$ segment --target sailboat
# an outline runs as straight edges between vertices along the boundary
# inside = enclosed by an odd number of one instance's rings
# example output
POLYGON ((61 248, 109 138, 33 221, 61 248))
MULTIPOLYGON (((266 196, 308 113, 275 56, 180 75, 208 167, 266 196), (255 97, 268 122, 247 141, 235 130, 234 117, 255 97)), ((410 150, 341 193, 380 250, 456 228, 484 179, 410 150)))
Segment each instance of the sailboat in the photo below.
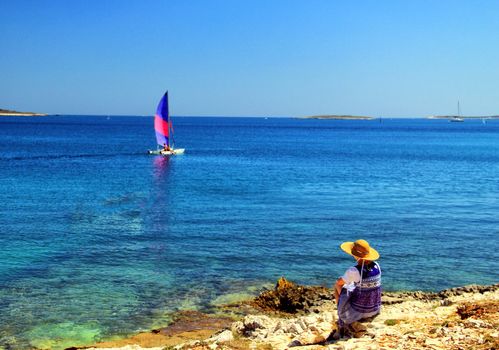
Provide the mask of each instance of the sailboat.
POLYGON ((154 125, 157 143, 157 149, 148 151, 149 154, 160 155, 166 156, 175 155, 184 153, 185 149, 177 148, 176 150, 174 147, 173 130, 173 126, 169 114, 168 91, 166 91, 164 95, 161 99, 157 107, 156 113, 154 119, 154 125))
POLYGON ((458 116, 451 117, 450 120, 452 122, 463 122, 464 120, 465 119, 461 117, 460 113, 460 109, 459 100, 458 102, 458 116))

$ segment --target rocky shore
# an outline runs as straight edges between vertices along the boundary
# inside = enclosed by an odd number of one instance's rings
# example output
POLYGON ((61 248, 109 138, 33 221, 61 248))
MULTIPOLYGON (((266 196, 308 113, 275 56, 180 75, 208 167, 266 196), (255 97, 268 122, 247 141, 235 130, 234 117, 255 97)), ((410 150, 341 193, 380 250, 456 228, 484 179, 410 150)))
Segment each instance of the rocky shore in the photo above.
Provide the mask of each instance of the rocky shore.
POLYGON ((414 292, 383 293, 383 312, 372 321, 354 324, 354 334, 335 340, 332 335, 336 329, 336 309, 331 290, 323 287, 301 286, 281 278, 273 290, 265 291, 254 299, 246 302, 226 306, 216 315, 208 315, 197 312, 183 312, 170 326, 122 340, 96 344, 90 349, 118 349, 127 350, 148 348, 157 350, 164 349, 283 349, 293 348, 312 350, 321 349, 499 349, 499 284, 488 286, 468 286, 444 290, 438 293, 414 292))

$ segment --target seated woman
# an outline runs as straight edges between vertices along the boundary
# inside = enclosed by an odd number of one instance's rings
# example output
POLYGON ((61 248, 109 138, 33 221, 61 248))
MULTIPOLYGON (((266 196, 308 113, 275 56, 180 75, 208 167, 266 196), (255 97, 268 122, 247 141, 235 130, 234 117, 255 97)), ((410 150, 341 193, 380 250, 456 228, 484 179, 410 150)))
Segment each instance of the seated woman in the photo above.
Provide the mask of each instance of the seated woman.
POLYGON ((353 256, 357 262, 356 266, 351 267, 346 270, 345 274, 336 281, 335 288, 335 298, 337 303, 340 335, 346 332, 352 332, 350 325, 355 322, 363 319, 370 318, 379 314, 381 307, 381 270, 379 264, 373 261, 379 259, 379 254, 376 250, 369 246, 368 242, 364 240, 358 240, 354 242, 344 242, 340 248, 348 254, 353 256))

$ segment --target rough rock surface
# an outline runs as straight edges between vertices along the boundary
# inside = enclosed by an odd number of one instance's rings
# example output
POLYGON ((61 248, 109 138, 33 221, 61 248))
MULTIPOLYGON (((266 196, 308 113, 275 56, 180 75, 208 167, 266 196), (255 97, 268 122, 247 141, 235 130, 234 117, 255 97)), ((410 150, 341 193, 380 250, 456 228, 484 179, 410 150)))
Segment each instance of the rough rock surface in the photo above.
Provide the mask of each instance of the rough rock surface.
POLYGON ((265 291, 253 300, 250 304, 264 311, 274 311, 290 313, 303 312, 308 312, 315 308, 322 306, 327 301, 332 301, 334 297, 331 290, 327 288, 319 286, 301 286, 287 280, 282 276, 277 282, 274 290, 265 291))
MULTIPOLYGON (((253 349, 287 349, 295 347, 301 349, 343 349, 449 349, 453 350, 476 349, 499 349, 499 284, 491 286, 469 286, 450 289, 437 293, 410 292, 396 293, 384 293, 383 298, 383 308, 381 314, 369 322, 354 324, 351 336, 333 340, 332 334, 336 329, 336 307, 329 295, 330 291, 321 287, 302 287, 281 278, 273 291, 266 291, 252 302, 261 310, 267 310, 272 312, 247 315, 225 327, 221 327, 219 332, 204 337, 198 332, 199 338, 182 342, 178 339, 173 343, 164 343, 170 349, 253 349), (300 297, 299 292, 305 293, 305 297, 300 297)), ((151 345, 131 343, 119 349, 139 350, 151 345)))

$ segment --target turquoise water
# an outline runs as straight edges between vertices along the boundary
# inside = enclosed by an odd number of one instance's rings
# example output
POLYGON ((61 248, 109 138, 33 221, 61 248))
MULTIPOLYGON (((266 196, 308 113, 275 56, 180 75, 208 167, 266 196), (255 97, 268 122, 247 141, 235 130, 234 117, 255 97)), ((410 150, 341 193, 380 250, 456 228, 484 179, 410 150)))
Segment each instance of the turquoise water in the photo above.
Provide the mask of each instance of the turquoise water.
POLYGON ((24 349, 28 347, 53 348, 85 344, 167 324, 173 312, 183 309, 211 310, 213 305, 252 295, 282 275, 301 283, 330 285, 352 262, 338 247, 341 242, 365 237, 380 252, 384 289, 435 290, 472 283, 488 284, 499 282, 499 276, 490 262, 499 257, 499 121, 467 120, 463 123, 450 123, 445 120, 414 120, 353 121, 239 118, 175 118, 176 144, 187 149, 184 155, 166 159, 145 154, 155 144, 151 118, 64 116, 54 117, 0 119, 0 243, 3 251, 0 266, 0 348, 24 349))

